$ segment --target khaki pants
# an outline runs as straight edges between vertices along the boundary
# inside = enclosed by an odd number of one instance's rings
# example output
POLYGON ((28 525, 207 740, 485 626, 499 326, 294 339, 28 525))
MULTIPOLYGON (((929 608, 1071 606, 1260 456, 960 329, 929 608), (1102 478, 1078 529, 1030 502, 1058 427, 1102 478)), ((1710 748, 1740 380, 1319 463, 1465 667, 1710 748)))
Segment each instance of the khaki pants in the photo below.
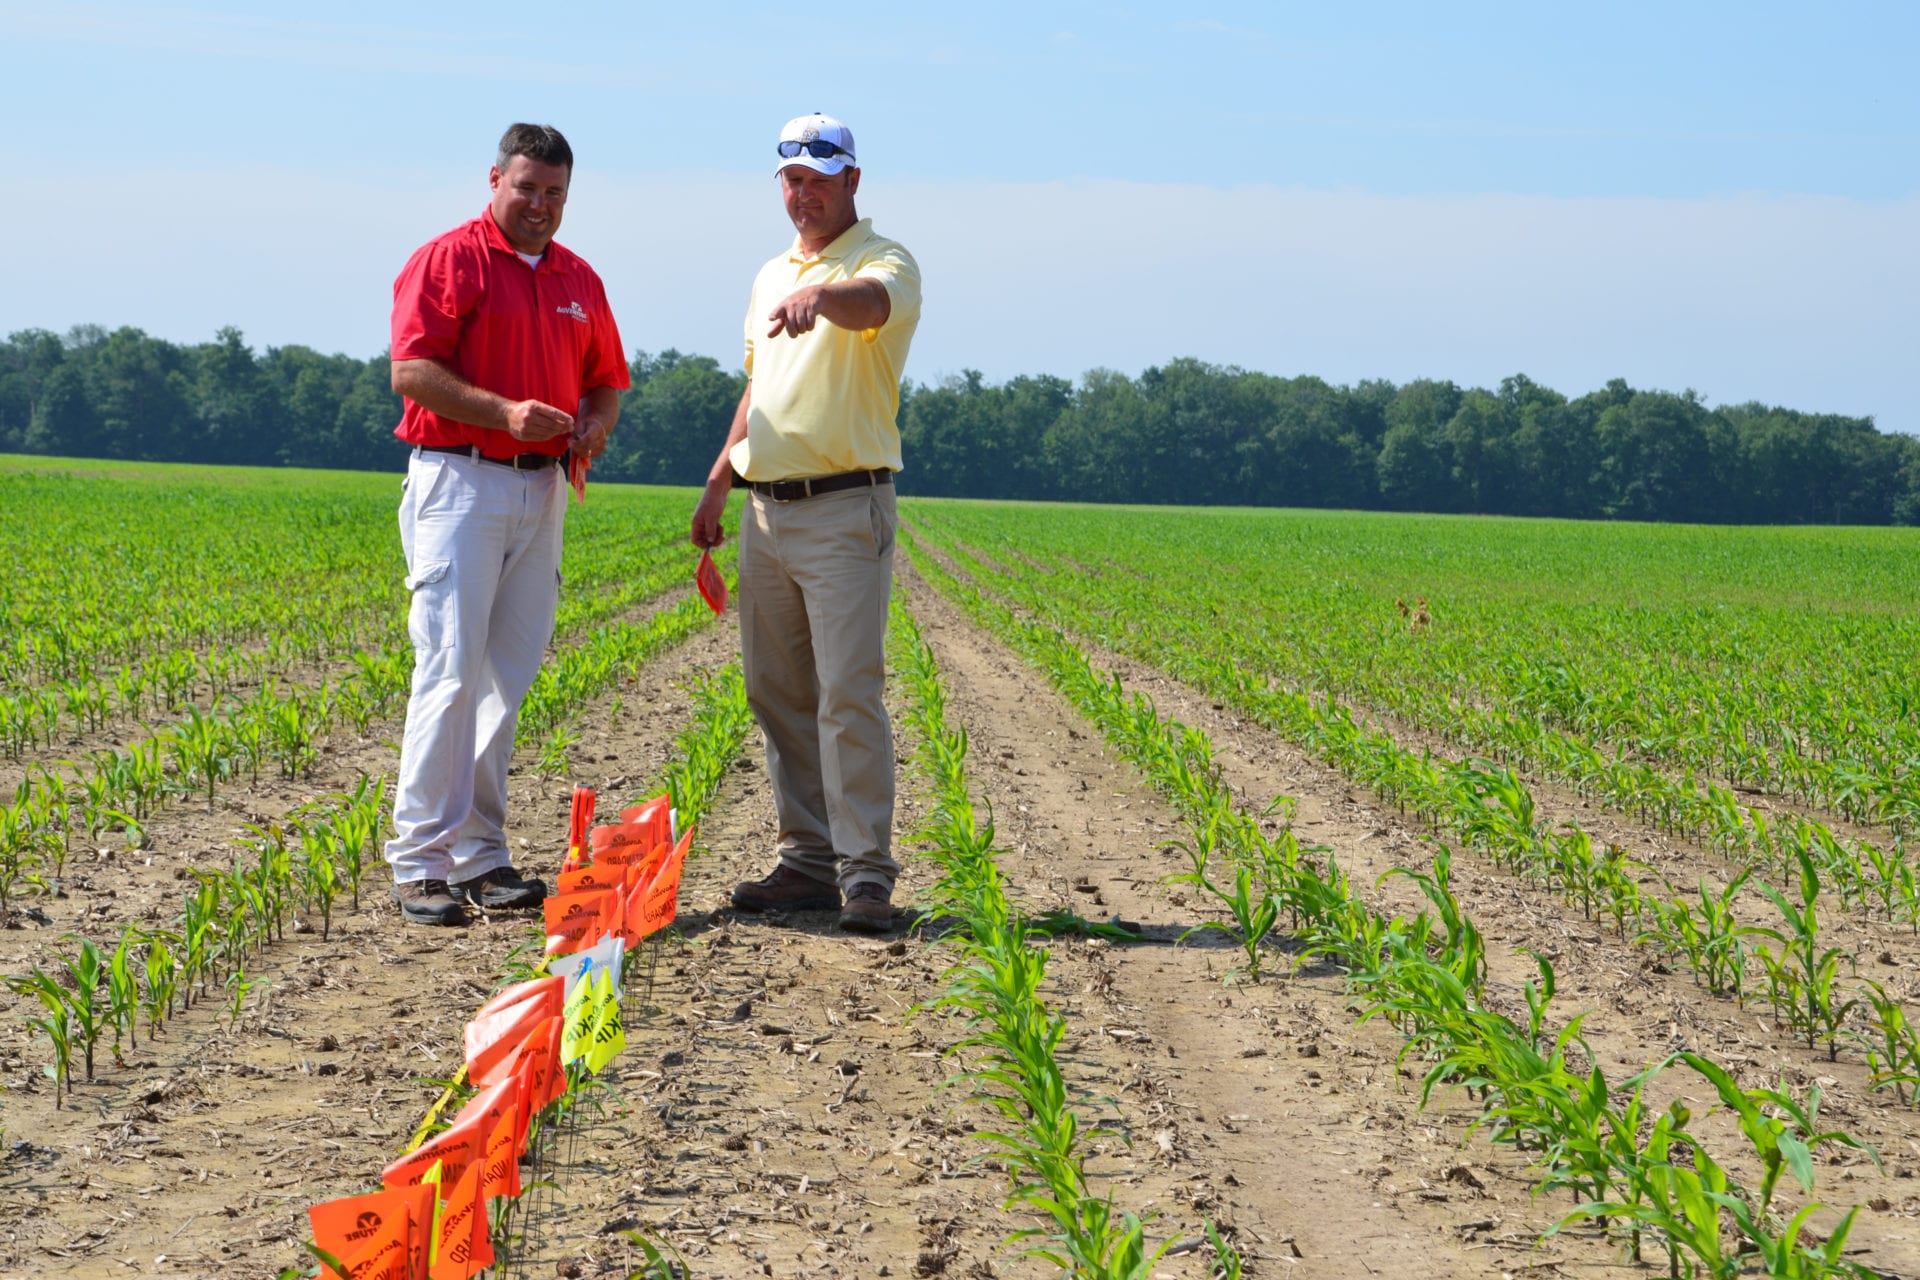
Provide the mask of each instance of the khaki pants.
POLYGON ((748 699, 767 742, 767 761, 778 821, 778 856, 784 865, 844 891, 860 883, 879 883, 890 890, 900 870, 890 855, 894 799, 894 761, 890 725, 884 704, 884 651, 896 525, 893 487, 877 485, 782 503, 750 492, 742 519, 739 577, 743 666, 748 699))

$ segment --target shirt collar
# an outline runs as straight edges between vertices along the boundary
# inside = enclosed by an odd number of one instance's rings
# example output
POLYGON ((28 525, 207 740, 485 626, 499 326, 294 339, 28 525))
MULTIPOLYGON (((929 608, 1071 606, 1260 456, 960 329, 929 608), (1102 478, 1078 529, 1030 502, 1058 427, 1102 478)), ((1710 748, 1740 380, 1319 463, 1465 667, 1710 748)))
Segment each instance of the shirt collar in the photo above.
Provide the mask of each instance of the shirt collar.
MULTIPOLYGON (((489 204, 478 220, 483 226, 483 235, 489 247, 505 253, 518 255, 518 251, 505 236, 494 219, 489 204)), ((556 241, 550 241, 541 255, 539 269, 546 268, 550 264, 557 268, 567 251, 556 241)))
POLYGON ((872 235, 871 218, 861 218, 811 258, 807 257, 797 235, 790 251, 789 261, 798 263, 840 260, 848 256, 872 235))

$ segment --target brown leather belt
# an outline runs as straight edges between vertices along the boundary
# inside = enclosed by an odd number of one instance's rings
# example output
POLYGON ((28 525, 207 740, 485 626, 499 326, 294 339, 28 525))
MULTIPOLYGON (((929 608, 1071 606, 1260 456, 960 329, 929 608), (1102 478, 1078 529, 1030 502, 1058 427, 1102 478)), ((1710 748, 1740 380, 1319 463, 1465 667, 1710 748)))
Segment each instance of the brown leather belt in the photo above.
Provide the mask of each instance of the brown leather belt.
POLYGON ((787 502, 859 487, 870 487, 893 484, 893 472, 887 468, 868 471, 856 471, 820 477, 764 482, 748 482, 747 486, 756 494, 776 501, 787 502))

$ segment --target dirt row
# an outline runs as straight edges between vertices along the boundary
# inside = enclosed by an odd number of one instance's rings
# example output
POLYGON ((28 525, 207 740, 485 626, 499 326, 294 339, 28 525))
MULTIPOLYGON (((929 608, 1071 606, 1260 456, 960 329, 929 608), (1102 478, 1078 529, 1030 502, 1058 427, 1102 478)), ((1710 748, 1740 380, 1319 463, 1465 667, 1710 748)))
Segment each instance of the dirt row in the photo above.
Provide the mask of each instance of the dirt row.
MULTIPOLYGON (((1649 950, 1625 940, 1539 889, 1466 852, 1453 859, 1455 889, 1490 943, 1491 996, 1515 1012, 1523 1011, 1520 986, 1538 975, 1530 950, 1548 956, 1559 976, 1558 1022, 1585 1012, 1582 1030, 1613 1082, 1680 1048, 1697 1051, 1732 1069, 1746 1086, 1820 1087, 1823 1119, 1876 1145, 1887 1161, 1886 1179, 1858 1157, 1834 1153, 1820 1177, 1818 1196, 1827 1203, 1869 1205, 1853 1234, 1850 1256, 1892 1274, 1920 1274, 1920 1249, 1911 1222, 1920 1212, 1920 1191, 1911 1180, 1920 1162, 1920 1120, 1888 1090, 1872 1091, 1858 1053, 1843 1053, 1837 1063, 1776 1031, 1763 1012, 1710 996, 1683 973, 1670 973, 1649 950)), ((1390 912, 1416 912, 1427 905, 1410 882, 1378 879, 1394 867, 1426 868, 1432 861, 1431 833, 1349 784, 1332 770, 1158 670, 1094 648, 1095 663, 1118 672, 1129 688, 1150 692, 1162 713, 1208 733, 1227 782, 1257 810, 1277 794, 1299 801, 1294 827, 1302 841, 1329 847, 1371 903, 1390 912)), ((1546 822, 1578 821, 1600 843, 1614 842, 1679 884, 1725 872, 1725 861, 1551 787, 1530 783, 1546 822)), ((1893 991, 1911 996, 1920 978, 1920 952, 1836 912, 1823 919, 1823 935, 1861 947, 1862 975, 1871 972, 1893 991)), ((1713 1107, 1712 1091, 1696 1077, 1672 1071, 1648 1091, 1661 1104, 1680 1095, 1699 1116, 1713 1107)), ((1743 1140, 1724 1123, 1695 1121, 1725 1164, 1757 1182, 1754 1162, 1734 1159, 1743 1140)), ((1025 817, 1017 807, 1002 823, 1018 831, 1025 817)), ((1484 1144, 1464 1152, 1490 1157, 1484 1144)))
MULTIPOLYGON (((460 1061, 460 1028, 496 985, 509 951, 536 939, 525 915, 479 919, 462 931, 403 928, 387 898, 385 871, 369 871, 358 912, 337 903, 330 937, 320 940, 317 920, 302 922, 249 970, 264 981, 232 1027, 220 992, 127 1050, 123 1067, 102 1047, 96 1083, 80 1082, 67 1108, 53 1111, 46 1042, 24 1027, 38 1006, 0 990, 0 1119, 6 1147, 0 1162, 0 1276, 271 1275, 299 1260, 307 1204, 374 1185, 460 1061)), ((34 913, 0 933, 0 973, 17 974, 50 960, 75 930, 106 940, 130 920, 159 925, 177 916, 193 867, 227 867, 246 822, 265 822, 328 790, 351 787, 362 773, 392 772, 400 725, 389 722, 362 741, 329 743, 311 779, 233 787, 212 813, 191 802, 176 804, 149 825, 147 851, 75 851, 61 898, 30 900, 34 913)), ((693 670, 726 663, 738 644, 726 629, 710 628, 586 710, 572 778, 541 778, 522 762, 511 780, 510 837, 520 866, 551 877, 563 853, 573 782, 598 786, 611 803, 628 801, 658 769, 693 708, 685 686, 693 670)))

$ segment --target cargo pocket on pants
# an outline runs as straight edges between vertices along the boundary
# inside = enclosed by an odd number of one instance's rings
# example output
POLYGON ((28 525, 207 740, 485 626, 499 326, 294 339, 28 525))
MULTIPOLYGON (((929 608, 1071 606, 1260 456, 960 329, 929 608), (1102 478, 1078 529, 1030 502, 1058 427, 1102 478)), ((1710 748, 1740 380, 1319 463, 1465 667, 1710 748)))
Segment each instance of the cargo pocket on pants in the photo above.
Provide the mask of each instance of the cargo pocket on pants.
POLYGON ((405 586, 412 594, 408 623, 410 638, 417 651, 435 651, 452 647, 457 631, 457 616, 450 561, 431 561, 422 564, 418 570, 405 578, 405 586))

